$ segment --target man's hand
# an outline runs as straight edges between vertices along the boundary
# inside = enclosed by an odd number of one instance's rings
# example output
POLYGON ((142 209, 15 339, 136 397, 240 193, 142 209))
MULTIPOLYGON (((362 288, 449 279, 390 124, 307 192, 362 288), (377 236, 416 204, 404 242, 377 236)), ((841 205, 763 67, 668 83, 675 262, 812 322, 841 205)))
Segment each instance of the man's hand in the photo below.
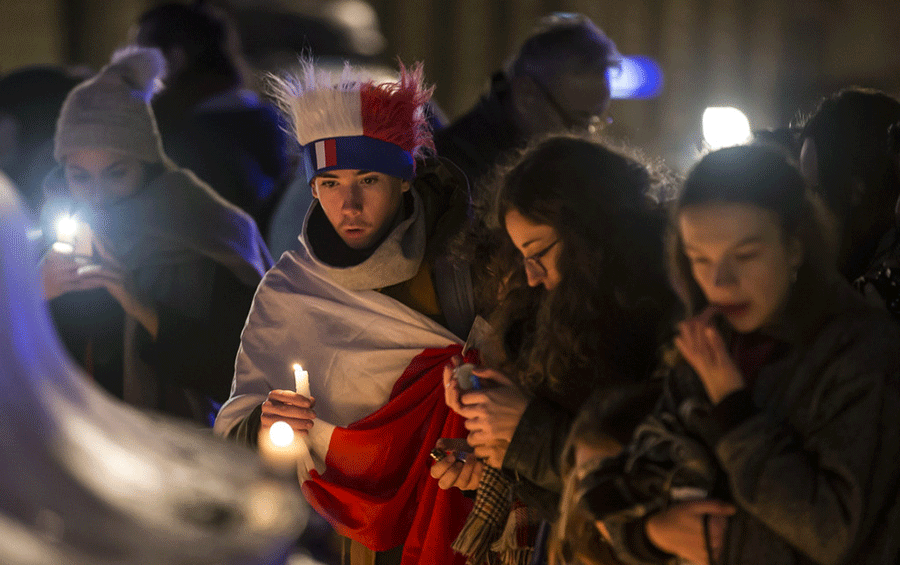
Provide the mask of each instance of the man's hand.
POLYGON ((433 478, 438 479, 438 484, 441 489, 446 490, 454 487, 463 490, 473 490, 477 489, 484 471, 484 464, 471 454, 471 449, 464 439, 454 439, 442 438, 437 440, 435 447, 447 452, 446 456, 433 463, 430 471, 433 478), (467 455, 465 462, 459 461, 454 454, 466 451, 467 455))
POLYGON ((262 404, 261 423, 263 428, 271 427, 276 421, 284 421, 300 435, 308 435, 308 430, 313 427, 316 416, 314 411, 315 399, 306 397, 290 390, 274 390, 269 393, 266 401, 262 404))
POLYGON ((718 562, 723 546, 728 517, 732 516, 736 511, 733 505, 717 500, 702 500, 680 503, 651 516, 646 523, 646 533, 651 542, 661 550, 683 558, 696 565, 707 565, 718 562), (703 530, 708 527, 710 547, 714 554, 712 561, 707 551, 706 537, 703 530))

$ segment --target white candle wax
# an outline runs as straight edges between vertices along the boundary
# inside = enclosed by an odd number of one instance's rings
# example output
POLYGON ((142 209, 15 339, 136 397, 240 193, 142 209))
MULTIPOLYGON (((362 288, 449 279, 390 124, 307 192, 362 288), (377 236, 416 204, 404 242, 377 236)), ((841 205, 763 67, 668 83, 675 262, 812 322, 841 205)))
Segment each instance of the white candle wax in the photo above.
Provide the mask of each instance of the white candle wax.
POLYGON ((311 396, 309 381, 308 376, 308 372, 303 370, 300 364, 294 364, 293 367, 295 383, 295 391, 300 394, 308 398, 311 396))

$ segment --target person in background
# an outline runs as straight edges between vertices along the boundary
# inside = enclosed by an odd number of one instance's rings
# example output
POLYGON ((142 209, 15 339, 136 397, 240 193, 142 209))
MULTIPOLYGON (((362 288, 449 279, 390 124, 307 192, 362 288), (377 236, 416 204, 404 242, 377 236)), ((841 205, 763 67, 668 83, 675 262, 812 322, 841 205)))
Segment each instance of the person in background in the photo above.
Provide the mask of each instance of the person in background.
POLYGON ((658 399, 660 391, 658 378, 640 386, 630 385, 596 394, 587 400, 572 424, 563 452, 561 463, 564 482, 558 519, 553 522, 548 547, 548 560, 551 565, 616 565, 620 564, 607 540, 602 536, 591 515, 581 503, 580 482, 587 474, 598 467, 606 458, 617 456, 630 441, 635 430, 644 418, 651 413, 658 399))
POLYGON ((750 145, 724 149, 708 154, 690 171, 673 210, 671 230, 671 275, 686 310, 674 341, 677 351, 656 412, 643 422, 622 455, 608 460, 582 482, 583 500, 622 560, 628 563, 668 563, 675 557, 699 564, 893 563, 898 557, 897 528, 900 524, 896 462, 900 454, 900 430, 895 419, 900 406, 900 359, 896 354, 900 339, 896 326, 884 312, 867 304, 836 271, 820 218, 822 212, 808 195, 802 175, 785 155, 774 148, 750 145))
POLYGON ((894 208, 900 194, 900 176, 886 141, 889 127, 900 120, 900 101, 880 91, 858 88, 849 88, 836 93, 823 100, 815 112, 806 122, 800 135, 801 144, 800 167, 805 179, 814 192, 820 196, 834 217, 838 240, 838 268, 848 281, 854 281, 869 268, 885 235, 895 223, 894 208))
POLYGON ((44 256, 41 267, 44 290, 57 327, 73 355, 99 384, 128 403, 194 419, 208 426, 218 404, 227 397, 239 337, 254 291, 271 261, 255 223, 247 214, 229 204, 189 172, 174 167, 162 149, 149 101, 164 70, 163 56, 156 49, 130 48, 114 54, 112 62, 91 79, 76 87, 64 101, 56 129, 54 155, 60 167, 47 178, 44 234, 59 239, 44 256), (64 223, 57 229, 60 214, 75 214, 64 223))
MULTIPOLYGON (((466 419, 467 441, 475 455, 462 462, 452 454, 433 465, 432 474, 443 488, 472 488, 472 477, 483 473, 478 493, 513 491, 535 521, 552 519, 557 511, 563 478, 560 468, 562 449, 575 415, 593 391, 641 382, 649 377, 674 298, 665 280, 662 242, 665 219, 658 205, 658 179, 640 162, 602 143, 572 135, 556 135, 531 145, 499 179, 493 216, 503 234, 488 288, 499 300, 490 317, 494 331, 482 352, 484 365, 475 371, 484 389, 465 392, 449 366, 444 372, 447 405, 466 419)), ((487 542, 495 540, 510 513, 509 503, 487 510, 477 506, 455 547, 480 560, 487 542)))
POLYGON ((475 188, 483 175, 494 168, 500 159, 513 150, 522 148, 536 136, 554 132, 596 130, 605 125, 605 115, 611 99, 607 70, 617 65, 620 57, 613 42, 588 18, 580 14, 558 13, 543 18, 505 69, 492 76, 489 92, 467 113, 436 134, 435 144, 438 155, 448 158, 462 168, 475 188))
POLYGON ((133 33, 136 45, 159 48, 166 57, 168 71, 163 90, 153 98, 153 106, 166 153, 180 166, 189 169, 226 199, 251 214, 263 234, 267 233, 270 216, 292 173, 283 126, 276 110, 246 86, 246 72, 234 28, 224 15, 201 2, 191 4, 167 3, 152 8, 141 16, 133 33))
POLYGON ((53 141, 54 129, 59 110, 68 92, 86 77, 78 77, 62 68, 34 66, 14 70, 0 77, 0 169, 6 173, 21 192, 32 218, 38 218, 43 200, 42 186, 45 177, 56 165, 53 155, 53 141))

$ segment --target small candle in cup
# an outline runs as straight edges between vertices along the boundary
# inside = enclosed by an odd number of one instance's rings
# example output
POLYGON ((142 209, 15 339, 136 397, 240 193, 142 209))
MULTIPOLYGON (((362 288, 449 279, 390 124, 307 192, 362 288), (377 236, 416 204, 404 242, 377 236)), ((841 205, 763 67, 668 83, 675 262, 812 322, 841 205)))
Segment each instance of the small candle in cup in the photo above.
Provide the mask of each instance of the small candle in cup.
POLYGON ((296 469, 297 462, 301 452, 300 443, 297 439, 294 431, 289 424, 283 421, 277 421, 268 430, 264 429, 260 430, 259 445, 259 454, 267 464, 278 472, 286 474, 296 469))

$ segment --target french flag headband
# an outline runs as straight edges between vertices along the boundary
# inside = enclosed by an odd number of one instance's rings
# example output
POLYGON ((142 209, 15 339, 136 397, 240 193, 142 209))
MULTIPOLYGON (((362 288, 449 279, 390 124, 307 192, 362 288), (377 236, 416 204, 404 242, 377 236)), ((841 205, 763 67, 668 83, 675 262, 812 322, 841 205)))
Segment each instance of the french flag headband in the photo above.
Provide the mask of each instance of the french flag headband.
POLYGON ((301 62, 301 75, 289 77, 271 77, 275 97, 285 114, 290 118, 294 134, 301 146, 301 155, 307 177, 310 181, 319 173, 339 169, 374 171, 411 181, 415 173, 415 160, 425 147, 434 148, 424 108, 434 89, 424 87, 422 64, 417 64, 408 69, 401 64, 399 80, 385 83, 361 80, 347 64, 337 83, 326 72, 316 70, 310 60, 301 62))

